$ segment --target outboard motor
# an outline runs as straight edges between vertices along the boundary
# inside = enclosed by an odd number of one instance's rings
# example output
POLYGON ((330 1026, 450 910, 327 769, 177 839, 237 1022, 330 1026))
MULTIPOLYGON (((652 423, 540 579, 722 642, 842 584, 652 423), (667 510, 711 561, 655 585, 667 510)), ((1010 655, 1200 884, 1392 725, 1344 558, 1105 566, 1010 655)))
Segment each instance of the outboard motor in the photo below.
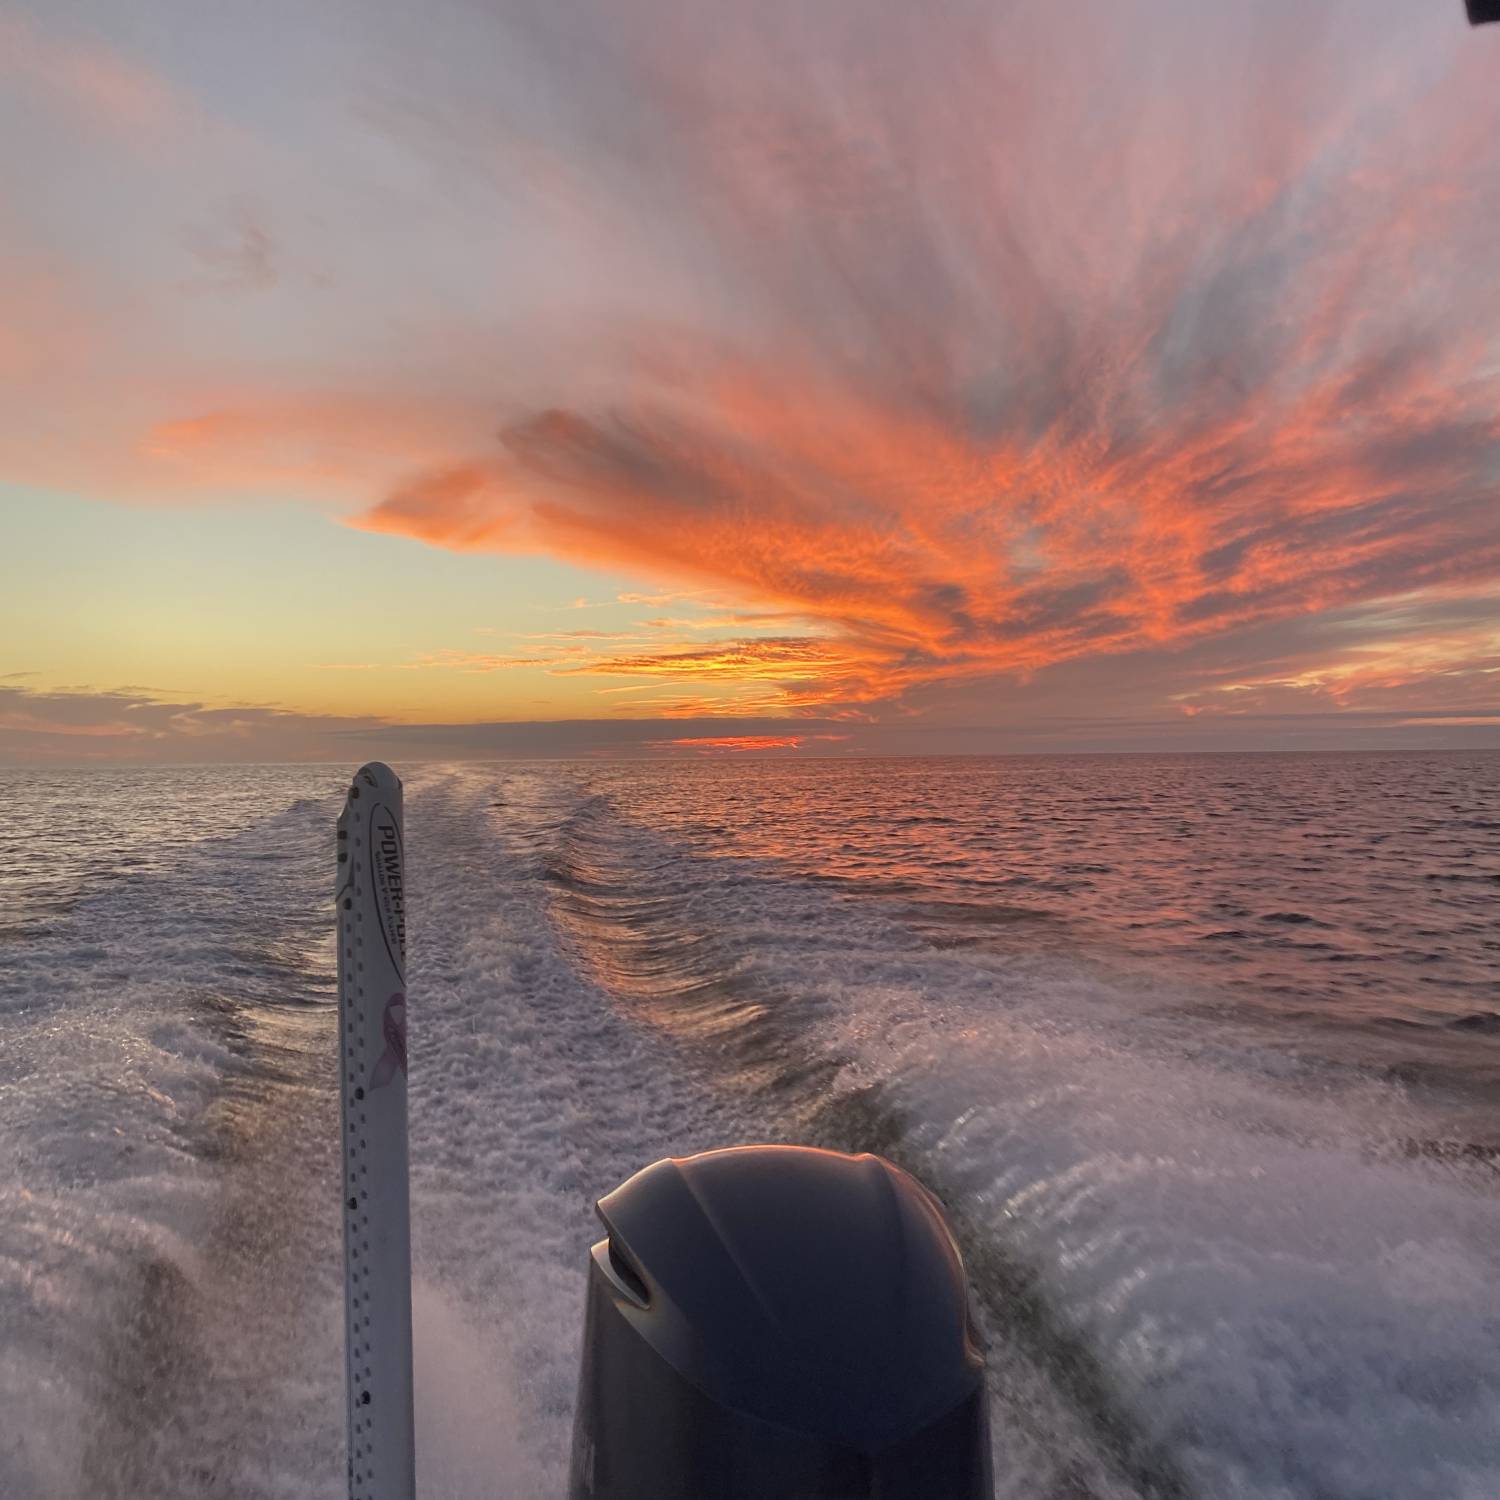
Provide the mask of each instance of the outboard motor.
POLYGON ((784 1146, 749 1146, 656 1162, 597 1204, 608 1235, 592 1249, 570 1492, 577 1500, 992 1500, 984 1367, 960 1256, 937 1201, 911 1177, 879 1157, 784 1146))

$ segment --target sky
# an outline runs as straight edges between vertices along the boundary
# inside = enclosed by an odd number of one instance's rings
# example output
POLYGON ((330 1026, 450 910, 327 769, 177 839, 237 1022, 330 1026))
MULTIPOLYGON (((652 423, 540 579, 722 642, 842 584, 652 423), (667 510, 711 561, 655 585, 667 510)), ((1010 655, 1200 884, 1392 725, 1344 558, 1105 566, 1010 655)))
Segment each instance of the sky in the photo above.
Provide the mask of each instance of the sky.
POLYGON ((1459 5, 1419 0, 756 0, 254 0, 0 1, 0 762, 220 761, 462 755, 685 755, 1500 747, 1500 27, 1471 31, 1459 5))

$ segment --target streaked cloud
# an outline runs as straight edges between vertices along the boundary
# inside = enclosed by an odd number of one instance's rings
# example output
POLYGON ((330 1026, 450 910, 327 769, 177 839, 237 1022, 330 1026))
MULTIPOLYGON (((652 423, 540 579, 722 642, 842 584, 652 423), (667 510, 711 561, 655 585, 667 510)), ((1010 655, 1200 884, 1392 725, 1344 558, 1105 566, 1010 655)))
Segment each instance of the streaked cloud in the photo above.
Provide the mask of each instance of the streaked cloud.
POLYGON ((174 699, 149 689, 39 691, 0 686, 0 763, 56 762, 74 764, 101 761, 226 761, 286 758, 348 758, 351 737, 368 734, 381 724, 376 717, 305 714, 273 705, 219 704, 174 699))
MULTIPOLYGON (((604 611, 597 631, 546 630, 553 613, 498 627, 495 652, 329 644, 325 674, 494 677, 496 717, 516 712, 538 676, 661 719, 718 715, 900 725, 914 715, 944 732, 1106 722, 1182 727, 1289 720, 1482 729, 1494 697, 1500 558, 1500 105, 1496 42, 1444 8, 1383 0, 1083 1, 1054 7, 990 0, 626 4, 580 11, 541 0, 372 6, 351 29, 339 10, 306 9, 276 29, 245 11, 211 26, 185 2, 156 0, 152 27, 91 1, 0 21, 13 229, 0 253, 0 478, 156 506, 317 506, 370 531, 495 560, 497 580, 558 558, 606 577, 572 577, 553 608, 604 611)), ((126 743, 157 711, 105 700, 85 737, 126 743)))
POLYGON ((849 734, 730 735, 683 737, 648 742, 652 749, 683 750, 707 754, 753 754, 787 750, 799 750, 809 744, 823 744, 846 743, 853 737, 849 734))
POLYGON ((684 650, 661 650, 637 654, 600 657, 580 665, 557 669, 570 674, 637 675, 704 681, 723 678, 759 680, 770 678, 782 684, 819 681, 839 671, 847 660, 837 645, 814 638, 765 638, 740 640, 684 650))
POLYGON ((751 753, 799 749, 805 742, 805 737, 794 735, 745 735, 732 736, 684 737, 650 742, 654 748, 689 750, 714 753, 751 753))
POLYGON ((1036 702, 1010 725, 938 722, 915 715, 884 722, 731 714, 714 709, 694 714, 687 699, 626 718, 401 724, 367 714, 311 714, 275 704, 207 703, 148 688, 37 690, 0 685, 0 765, 173 764, 282 760, 355 762, 374 757, 405 763, 426 759, 624 756, 867 755, 1059 751, 1337 749, 1347 744, 1351 720, 1367 747, 1463 749, 1492 745, 1500 724, 1500 707, 1437 714, 1423 710, 1320 709, 1306 701, 1260 703, 1230 715, 1131 717, 1103 694, 1096 713, 1058 712, 1056 702, 1036 702))
POLYGON ((657 607, 669 604, 699 600, 702 596, 702 591, 689 591, 646 594, 635 592, 624 592, 617 596, 618 602, 624 604, 634 604, 657 607))
POLYGON ((0 74, 24 86, 41 89, 74 114, 107 131, 140 141, 158 141, 189 121, 191 112, 175 90, 156 72, 135 63, 83 28, 62 35, 20 13, 0 15, 0 74))
MULTIPOLYGON (((621 378, 597 407, 553 406, 504 421, 498 454, 407 481, 367 513, 363 524, 450 547, 552 552, 608 566, 696 580, 717 595, 795 613, 827 632, 794 666, 769 652, 754 663, 731 650, 621 657, 612 671, 710 676, 756 670, 792 707, 889 702, 932 682, 1034 673, 1070 659, 1161 648, 1394 595, 1443 598, 1486 587, 1499 573, 1500 293, 1474 271, 1500 250, 1492 204, 1500 187, 1500 105, 1466 31, 1423 29, 1417 57, 1395 50, 1416 24, 1392 10, 1317 14, 1284 4, 1203 12, 1165 3, 1139 13, 954 9, 940 23, 896 7, 862 7, 858 40, 833 20, 767 14, 674 27, 669 51, 610 33, 609 85, 653 80, 630 113, 631 158, 610 149, 587 101, 570 122, 575 171, 606 162, 622 176, 608 191, 652 204, 704 274, 734 287, 757 319, 752 331, 621 326, 605 351, 621 378), (1014 59, 1047 57, 1047 88, 1014 59)), ((572 56, 560 20, 541 25, 540 63, 572 56)))

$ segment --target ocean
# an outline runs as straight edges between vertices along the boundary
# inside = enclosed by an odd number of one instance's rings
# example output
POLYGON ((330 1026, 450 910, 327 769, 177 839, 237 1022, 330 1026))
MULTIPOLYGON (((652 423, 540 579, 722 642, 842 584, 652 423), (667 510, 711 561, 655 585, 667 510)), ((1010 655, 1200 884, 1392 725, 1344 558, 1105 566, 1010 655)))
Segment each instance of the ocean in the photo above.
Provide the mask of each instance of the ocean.
MULTIPOLYGON (((877 1150, 916 1172, 950 1207, 987 1329, 998 1496, 1012 1500, 1494 1500, 1500 1477, 1500 754, 1390 754, 431 764, 401 767, 407 790, 410 1090, 419 1468, 422 1497, 562 1496, 594 1199, 654 1158, 755 1139, 877 1150)), ((332 905, 334 822, 352 767, 0 771, 0 1491, 7 1500, 128 1496, 336 1497, 343 1492, 342 1321, 332 905)))

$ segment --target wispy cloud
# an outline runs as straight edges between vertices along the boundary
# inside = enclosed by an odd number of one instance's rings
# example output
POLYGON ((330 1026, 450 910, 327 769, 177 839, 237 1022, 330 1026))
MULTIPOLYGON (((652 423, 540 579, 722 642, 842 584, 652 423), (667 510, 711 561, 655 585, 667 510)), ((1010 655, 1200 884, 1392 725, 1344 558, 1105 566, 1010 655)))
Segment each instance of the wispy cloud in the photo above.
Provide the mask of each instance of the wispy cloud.
POLYGON ((696 591, 648 593, 628 592, 617 594, 617 602, 624 604, 643 605, 651 607, 659 607, 668 604, 698 600, 703 597, 703 590, 696 591))
POLYGON ((383 721, 372 716, 310 714, 274 704, 219 704, 166 697, 148 690, 82 688, 45 692, 0 686, 0 761, 130 761, 300 759, 349 756, 349 737, 378 730, 383 721))
POLYGON ((810 743, 831 743, 848 741, 851 737, 846 734, 801 734, 763 735, 732 735, 681 737, 649 742, 652 748, 686 750, 699 753, 722 754, 760 753, 785 750, 798 750, 810 743))
MULTIPOLYGON (((227 761, 274 759, 353 761, 376 754, 404 757, 622 753, 647 755, 674 752, 657 718, 464 724, 399 724, 381 716, 312 714, 276 704, 208 703, 147 690, 78 688, 44 693, 22 687, 0 686, 0 764, 36 763, 227 761)), ((722 741, 807 743, 835 738, 838 732, 816 724, 800 725, 795 736, 784 735, 775 719, 748 717, 726 720, 716 717, 686 720, 685 745, 703 748, 719 729, 722 741)))
POLYGON ((739 736, 686 737, 650 742, 654 748, 694 750, 700 752, 726 752, 733 753, 760 752, 800 748, 804 742, 803 736, 745 735, 739 736))
POLYGON ((1205 721, 1296 701, 1318 715, 1393 710, 1483 718, 1500 563, 1500 109, 1491 48, 1444 8, 1389 0, 1310 8, 1301 0, 905 4, 884 0, 572 8, 531 0, 474 8, 437 1, 444 23, 400 2, 373 10, 357 45, 315 6, 240 60, 239 118, 203 124, 191 48, 161 47, 154 61, 50 14, 0 23, 0 71, 39 114, 10 150, 17 197, 0 286, 0 476, 159 503, 296 501, 351 509, 354 525, 456 551, 565 559, 611 580, 556 609, 642 608, 656 637, 556 632, 532 651, 432 654, 402 669, 640 678, 661 691, 631 698, 660 713, 1007 715, 1009 705, 1133 692, 1129 713, 1205 721), (420 34, 443 91, 414 80, 406 63, 420 34), (1380 622, 1395 599, 1407 615, 1397 635, 1380 622), (1473 630, 1444 624, 1469 606, 1473 630))
MULTIPOLYGON (((772 16, 675 28, 673 49, 611 52, 609 84, 626 88, 636 66, 655 81, 629 119, 637 150, 624 162, 590 132, 605 123, 581 103, 576 135, 624 173, 616 189, 663 206, 662 223, 744 296, 762 323, 754 340, 639 326, 622 335, 632 378, 604 407, 554 406, 508 420, 497 456, 400 486, 363 523, 446 546, 545 550, 593 564, 701 580, 702 588, 819 622, 833 640, 796 665, 764 655, 753 668, 787 689, 787 704, 883 701, 936 681, 1030 673, 1073 658, 1164 647, 1401 592, 1462 593, 1500 575, 1500 535, 1492 522, 1500 464, 1500 292, 1473 272, 1497 249, 1491 203, 1500 186, 1500 106, 1465 32, 1427 38, 1420 64, 1383 45, 1351 62, 1345 36, 1317 28, 1299 6, 1237 7, 1214 19, 1165 3, 1145 17, 1107 9, 1006 14, 1005 45, 979 12, 935 26, 895 7, 864 8, 859 43, 819 21, 779 19, 807 42, 789 67, 772 16), (1052 59, 1045 91, 1015 59, 1031 52, 1052 59)), ((676 653, 617 661, 614 671, 743 673, 747 657, 676 653)), ((561 21, 543 26, 543 66, 566 32, 561 21)))
POLYGON ((1131 716, 1106 694, 1097 695, 1100 713, 1057 712, 1055 702, 1038 704, 1011 726, 935 723, 913 715, 884 724, 806 717, 792 721, 748 707, 728 716, 719 704, 696 705, 690 695, 675 695, 644 705, 633 697, 634 716, 558 721, 396 723, 378 716, 305 713, 279 704, 210 703, 148 690, 78 688, 50 693, 0 685, 0 764, 174 763, 273 760, 327 761, 346 767, 373 756, 397 761, 509 757, 729 755, 750 752, 821 755, 1105 749, 1335 748, 1345 742, 1352 720, 1367 743, 1394 747, 1494 746, 1500 733, 1500 709, 1493 704, 1435 712, 1413 704, 1386 711, 1358 708, 1329 709, 1307 701, 1268 702, 1234 715, 1211 713, 1169 719, 1131 716))
POLYGON ((278 281, 277 244, 268 227, 259 221, 246 203, 238 203, 225 216, 187 227, 183 233, 184 244, 197 263, 196 272, 184 282, 188 289, 226 293, 251 293, 269 290, 278 281))
POLYGON ((768 677, 783 683, 817 680, 843 663, 840 648, 825 641, 808 638, 746 639, 684 650, 669 650, 595 658, 583 664, 557 669, 571 674, 634 675, 701 680, 731 678, 765 681, 768 677))
POLYGON ((552 632, 526 632, 520 638, 532 640, 626 640, 639 639, 637 632, 582 629, 552 632))
POLYGON ((672 616, 651 618, 637 622, 641 628, 653 630, 684 630, 688 631, 729 630, 742 630, 748 627, 761 628, 778 627, 783 628, 806 624, 805 617, 792 614, 761 611, 699 616, 672 616))
POLYGON ((193 113, 169 82, 82 28, 62 35, 14 13, 0 16, 0 74, 43 89, 76 114, 106 130, 144 141, 159 141, 192 120, 193 113))

